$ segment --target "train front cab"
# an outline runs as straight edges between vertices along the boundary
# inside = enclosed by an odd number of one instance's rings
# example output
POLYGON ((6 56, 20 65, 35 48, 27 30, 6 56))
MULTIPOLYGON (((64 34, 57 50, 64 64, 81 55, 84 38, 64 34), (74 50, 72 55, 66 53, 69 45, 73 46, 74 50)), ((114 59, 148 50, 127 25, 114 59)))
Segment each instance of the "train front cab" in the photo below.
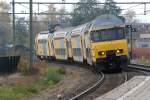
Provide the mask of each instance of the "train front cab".
POLYGON ((105 69, 118 68, 120 69, 120 67, 125 66, 128 62, 128 48, 127 39, 125 37, 125 32, 124 27, 116 27, 118 28, 113 28, 98 30, 93 30, 90 32, 91 42, 91 49, 92 63, 97 67, 101 69, 105 69))

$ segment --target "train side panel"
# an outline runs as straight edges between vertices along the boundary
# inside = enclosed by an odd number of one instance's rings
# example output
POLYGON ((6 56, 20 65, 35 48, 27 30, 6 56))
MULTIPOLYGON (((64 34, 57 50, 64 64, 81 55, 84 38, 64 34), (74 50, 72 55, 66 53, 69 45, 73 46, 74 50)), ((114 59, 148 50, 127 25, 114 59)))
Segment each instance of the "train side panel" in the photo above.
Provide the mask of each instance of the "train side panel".
POLYGON ((73 59, 76 61, 86 63, 87 59, 86 48, 85 44, 86 45, 85 41, 86 43, 85 38, 85 33, 87 33, 89 29, 89 27, 86 27, 90 24, 88 23, 81 25, 76 28, 73 30, 72 29, 71 40, 72 47, 73 51, 72 49, 73 53, 73 59))
POLYGON ((63 60, 67 60, 68 59, 68 55, 66 43, 67 42, 66 37, 66 32, 56 32, 55 31, 54 36, 53 40, 54 39, 53 43, 54 43, 55 57, 57 59, 63 60))
POLYGON ((46 32, 42 32, 36 36, 36 53, 39 58, 44 59, 48 58, 50 55, 49 50, 48 39, 48 35, 50 35, 46 32))
POLYGON ((80 35, 75 35, 77 36, 72 36, 71 39, 72 48, 73 54, 73 59, 74 61, 83 62, 83 55, 82 48, 80 35))

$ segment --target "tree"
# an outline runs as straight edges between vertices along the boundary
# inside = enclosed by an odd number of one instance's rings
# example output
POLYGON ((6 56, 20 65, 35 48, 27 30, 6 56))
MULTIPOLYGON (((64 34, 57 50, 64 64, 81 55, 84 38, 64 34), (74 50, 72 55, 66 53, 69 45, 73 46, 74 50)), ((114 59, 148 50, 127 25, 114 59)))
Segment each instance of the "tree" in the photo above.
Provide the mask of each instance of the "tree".
POLYGON ((50 21, 51 24, 57 24, 57 16, 55 15, 56 11, 56 9, 54 5, 52 4, 50 4, 48 8, 48 13, 52 13, 53 14, 49 15, 46 16, 48 21, 50 21))
POLYGON ((110 14, 114 15, 118 17, 124 21, 124 18, 122 16, 118 16, 121 14, 121 10, 120 7, 116 6, 115 2, 112 0, 106 0, 104 5, 103 6, 99 6, 99 8, 97 4, 95 4, 97 0, 80 0, 76 6, 77 7, 74 7, 72 18, 72 25, 74 25, 74 26, 82 24, 90 21, 94 19, 94 18, 103 14, 110 14), (86 4, 79 4, 81 3, 88 3, 86 4))
POLYGON ((67 13, 68 13, 65 8, 65 6, 62 6, 58 11, 58 13, 63 14, 61 15, 59 15, 57 19, 58 19, 58 22, 59 26, 63 28, 63 27, 67 27, 70 26, 71 22, 70 24, 70 17, 68 15, 62 15, 67 13))
POLYGON ((120 7, 116 6, 116 4, 114 3, 117 3, 112 0, 106 0, 102 11, 103 14, 111 14, 117 16, 119 16, 121 14, 121 10, 120 7))
POLYGON ((29 36, 27 28, 27 24, 25 23, 25 19, 23 16, 22 18, 18 18, 16 21, 16 25, 15 29, 16 31, 16 35, 15 40, 16 38, 16 44, 19 45, 23 45, 27 47, 28 47, 29 41, 28 43, 29 37, 29 36))
POLYGON ((134 18, 136 14, 135 11, 131 10, 127 10, 125 13, 125 16, 124 16, 126 20, 126 23, 132 23, 136 21, 134 18))
POLYGON ((54 13, 57 13, 56 9, 54 5, 55 4, 50 4, 48 7, 48 13, 52 13, 51 14, 44 16, 46 17, 42 19, 48 22, 44 22, 44 26, 46 26, 46 30, 49 30, 49 33, 50 32, 54 32, 52 31, 56 28, 54 27, 50 27, 52 26, 56 26, 54 25, 58 24, 58 20, 56 14, 54 13), (48 29, 52 29, 50 30, 48 29))
MULTIPOLYGON (((37 15, 39 16, 35 15, 33 17, 33 31, 34 35, 35 35, 44 30, 48 30, 47 29, 48 26, 46 26, 47 24, 45 26, 45 21, 44 20, 46 19, 42 19, 41 16, 37 15)), ((48 21, 47 22, 48 24, 48 21)))
POLYGON ((3 45, 11 42, 12 38, 12 30, 10 22, 11 20, 10 19, 10 15, 9 17, 8 11, 10 10, 10 6, 4 1, 1 1, 0 4, 0 14, 1 12, 0 17, 0 45, 3 45))
POLYGON ((79 25, 92 20, 97 16, 100 14, 100 8, 97 7, 97 4, 93 4, 96 3, 96 0, 80 0, 76 6, 74 8, 72 18, 72 25, 77 26, 75 25, 79 25), (79 4, 81 3, 88 3, 86 4, 79 4))

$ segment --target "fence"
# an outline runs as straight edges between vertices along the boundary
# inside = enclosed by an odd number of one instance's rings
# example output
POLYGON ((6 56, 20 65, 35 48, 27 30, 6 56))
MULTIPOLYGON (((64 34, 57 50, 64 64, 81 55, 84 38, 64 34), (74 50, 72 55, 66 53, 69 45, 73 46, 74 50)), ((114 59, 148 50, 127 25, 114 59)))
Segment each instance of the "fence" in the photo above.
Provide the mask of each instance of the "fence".
POLYGON ((20 58, 20 56, 8 56, 6 57, 0 57, 0 73, 12 73, 17 71, 17 66, 19 62, 20 58))

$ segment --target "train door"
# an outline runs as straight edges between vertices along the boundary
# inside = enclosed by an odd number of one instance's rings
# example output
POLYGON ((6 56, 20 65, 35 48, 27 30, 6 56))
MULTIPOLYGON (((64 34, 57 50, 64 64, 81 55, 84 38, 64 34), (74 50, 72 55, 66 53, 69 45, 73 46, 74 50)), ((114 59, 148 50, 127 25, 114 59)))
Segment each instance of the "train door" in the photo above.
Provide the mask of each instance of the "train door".
POLYGON ((48 42, 45 38, 45 41, 43 38, 42 44, 43 50, 43 54, 46 58, 47 57, 49 53, 48 50, 49 52, 48 47, 48 42))
POLYGON ((69 54, 68 47, 68 41, 66 35, 64 38, 64 44, 65 54, 64 52, 65 59, 68 59, 69 54))
POLYGON ((81 41, 82 53, 83 59, 83 63, 86 63, 86 59, 87 61, 86 56, 86 51, 85 40, 84 36, 81 37, 81 41))
POLYGON ((38 41, 38 54, 39 56, 43 56, 43 53, 42 42, 40 38, 38 41))
POLYGON ((92 58, 91 53, 91 49, 90 36, 87 32, 85 35, 85 45, 86 51, 87 63, 91 65, 92 65, 92 58))
POLYGON ((51 34, 48 38, 48 43, 49 55, 50 58, 54 58, 54 46, 51 34))
POLYGON ((35 38, 35 48, 36 52, 35 52, 37 56, 39 55, 38 50, 38 40, 36 35, 35 38))
POLYGON ((70 35, 67 35, 66 43, 68 55, 68 58, 71 59, 72 57, 72 51, 71 44, 70 35))

